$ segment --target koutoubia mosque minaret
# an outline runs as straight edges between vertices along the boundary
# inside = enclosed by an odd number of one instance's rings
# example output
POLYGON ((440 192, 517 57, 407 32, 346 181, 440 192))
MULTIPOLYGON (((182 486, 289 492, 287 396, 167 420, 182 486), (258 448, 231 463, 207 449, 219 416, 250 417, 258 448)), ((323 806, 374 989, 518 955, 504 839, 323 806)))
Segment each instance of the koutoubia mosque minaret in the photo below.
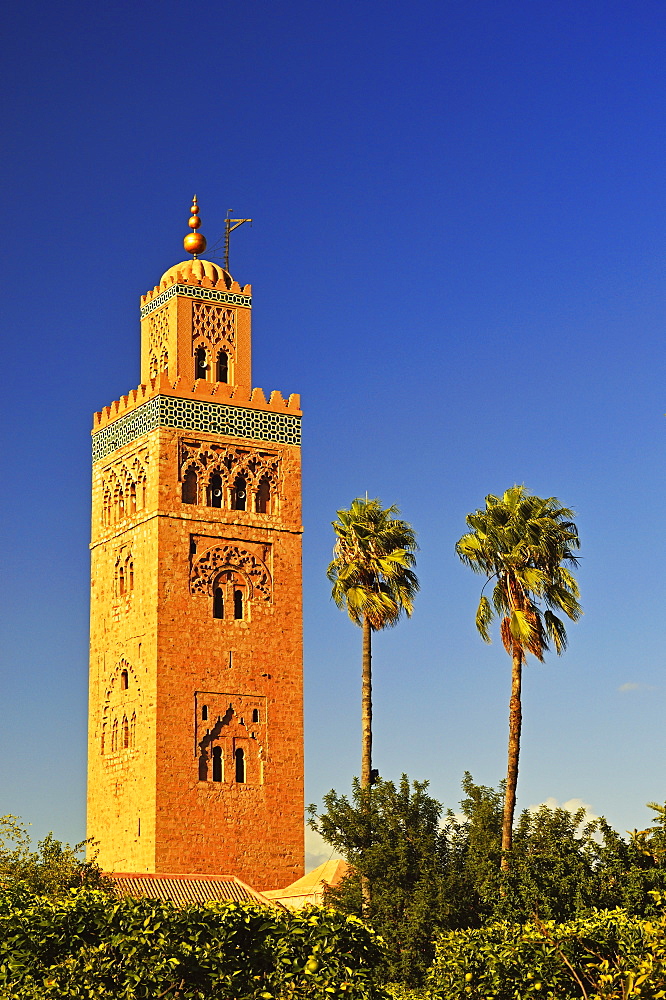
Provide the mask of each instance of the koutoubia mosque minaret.
POLYGON ((99 842, 99 864, 109 872, 234 875, 258 889, 287 885, 303 874, 303 792, 300 399, 251 388, 251 286, 240 286, 222 266, 200 258, 206 246, 195 197, 184 245, 193 258, 169 268, 141 301, 141 386, 95 415, 93 433, 91 613, 88 804, 88 835, 99 842))

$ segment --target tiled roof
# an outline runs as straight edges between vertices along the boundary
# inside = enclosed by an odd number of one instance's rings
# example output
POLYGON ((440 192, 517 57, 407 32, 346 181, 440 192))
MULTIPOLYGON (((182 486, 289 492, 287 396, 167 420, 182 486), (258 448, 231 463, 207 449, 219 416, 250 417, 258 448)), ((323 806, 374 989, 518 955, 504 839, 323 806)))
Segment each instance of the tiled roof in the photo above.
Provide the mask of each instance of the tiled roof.
POLYGON ((144 897, 173 902, 180 905, 198 904, 207 902, 228 900, 245 903, 251 903, 276 907, 276 901, 269 899, 234 876, 219 876, 135 873, 110 873, 109 876, 115 884, 116 893, 121 896, 144 897))

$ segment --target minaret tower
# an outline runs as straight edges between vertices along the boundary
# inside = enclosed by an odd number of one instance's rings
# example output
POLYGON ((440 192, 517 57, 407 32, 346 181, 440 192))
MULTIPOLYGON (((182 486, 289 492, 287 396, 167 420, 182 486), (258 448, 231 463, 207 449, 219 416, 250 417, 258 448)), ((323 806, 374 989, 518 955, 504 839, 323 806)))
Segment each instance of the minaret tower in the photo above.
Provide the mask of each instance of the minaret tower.
POLYGON ((141 385, 94 417, 93 455, 88 834, 99 842, 99 862, 106 871, 235 875, 258 889, 284 886, 303 874, 302 590, 301 583, 300 398, 272 393, 269 400, 251 382, 251 287, 239 285, 224 268, 198 257, 205 249, 195 197, 184 246, 194 257, 169 269, 141 301, 141 385))

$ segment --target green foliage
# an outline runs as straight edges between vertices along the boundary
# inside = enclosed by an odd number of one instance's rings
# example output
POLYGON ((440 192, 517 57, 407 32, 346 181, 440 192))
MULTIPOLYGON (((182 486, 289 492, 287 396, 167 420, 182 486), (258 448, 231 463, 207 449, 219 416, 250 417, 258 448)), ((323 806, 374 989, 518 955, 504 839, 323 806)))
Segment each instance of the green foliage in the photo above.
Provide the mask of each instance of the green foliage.
POLYGON ((432 933, 446 911, 444 892, 445 839, 439 824, 442 806, 427 794, 428 783, 415 781, 412 786, 404 774, 399 785, 381 780, 371 789, 363 790, 355 779, 351 800, 332 791, 324 797, 325 812, 317 816, 316 806, 310 806, 310 826, 318 832, 352 864, 356 871, 338 890, 329 892, 330 902, 348 912, 361 913, 361 876, 367 878, 371 889, 369 911, 365 916, 386 942, 388 953, 384 973, 387 978, 414 984, 420 981, 433 956, 432 933))
POLYGON ((92 841, 86 840, 72 847, 54 838, 51 832, 39 843, 36 851, 32 850, 30 837, 20 819, 11 815, 0 816, 0 886, 22 886, 34 894, 58 897, 68 893, 70 889, 83 887, 96 888, 111 891, 112 884, 103 874, 94 858, 86 860, 78 857, 92 841))
POLYGON ((515 828, 509 871, 499 871, 503 791, 476 785, 468 772, 463 779, 462 816, 448 812, 445 829, 447 858, 446 877, 449 927, 478 927, 486 921, 503 920, 522 923, 536 913, 542 918, 564 921, 599 908, 610 909, 621 907, 638 917, 656 913, 653 890, 666 890, 666 859, 660 852, 662 829, 657 819, 654 830, 642 831, 627 842, 602 818, 587 822, 583 808, 576 812, 543 806, 534 811, 523 811, 515 828))
POLYGON ((663 915, 658 922, 646 922, 618 910, 597 912, 588 917, 561 923, 536 919, 522 925, 503 922, 476 929, 443 932, 438 938, 436 959, 428 979, 435 997, 450 1000, 535 1000, 540 997, 562 1000, 624 1000, 628 997, 666 997, 666 919, 663 915))
POLYGON ((99 890, 72 891, 66 899, 35 897, 17 886, 0 896, 0 996, 5 1000, 104 1000, 138 1000, 170 997, 188 1000, 292 1000, 346 997, 359 1000, 384 997, 373 983, 373 971, 381 959, 381 943, 361 921, 331 910, 312 910, 297 914, 230 903, 181 908, 168 903, 145 899, 113 899, 99 890))
POLYGON ((371 500, 356 498, 349 508, 337 511, 338 521, 332 523, 336 536, 334 558, 328 568, 327 575, 333 585, 332 596, 338 606, 346 609, 352 621, 360 625, 367 619, 375 631, 396 624, 403 610, 410 616, 412 612, 414 595, 418 589, 418 581, 413 569, 417 545, 414 531, 407 522, 393 516, 400 512, 395 505, 384 509, 378 499, 371 500))

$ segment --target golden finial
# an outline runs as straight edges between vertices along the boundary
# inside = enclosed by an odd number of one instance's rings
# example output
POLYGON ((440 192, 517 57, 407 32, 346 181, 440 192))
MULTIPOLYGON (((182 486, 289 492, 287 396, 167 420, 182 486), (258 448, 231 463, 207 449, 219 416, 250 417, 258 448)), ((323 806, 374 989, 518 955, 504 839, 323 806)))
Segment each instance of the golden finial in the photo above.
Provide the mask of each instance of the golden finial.
POLYGON ((207 244, 204 236, 196 231, 201 225, 201 220, 198 214, 198 210, 197 196, 194 195, 191 208, 191 216, 187 225, 194 231, 184 237, 183 243, 185 250, 193 255, 196 260, 197 255, 204 252, 207 244))

